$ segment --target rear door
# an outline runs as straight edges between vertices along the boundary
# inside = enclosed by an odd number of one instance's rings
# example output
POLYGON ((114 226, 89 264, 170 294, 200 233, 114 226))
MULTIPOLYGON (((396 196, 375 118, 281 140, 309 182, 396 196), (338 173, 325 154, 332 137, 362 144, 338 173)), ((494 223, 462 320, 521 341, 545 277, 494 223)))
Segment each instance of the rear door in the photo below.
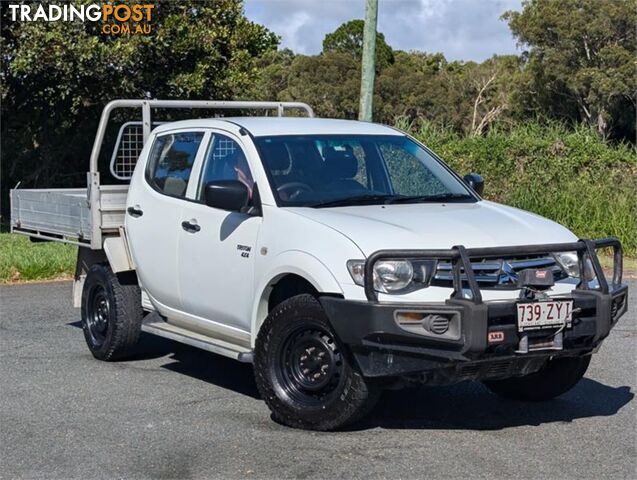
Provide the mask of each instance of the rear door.
POLYGON ((181 222, 183 207, 187 203, 186 194, 195 161, 202 153, 200 148, 209 135, 203 130, 194 130, 163 131, 154 138, 147 163, 136 170, 131 181, 127 202, 126 229, 129 237, 131 253, 136 266, 139 279, 157 309, 164 314, 168 314, 169 310, 182 310, 179 288, 178 265, 178 242, 182 231, 181 222))

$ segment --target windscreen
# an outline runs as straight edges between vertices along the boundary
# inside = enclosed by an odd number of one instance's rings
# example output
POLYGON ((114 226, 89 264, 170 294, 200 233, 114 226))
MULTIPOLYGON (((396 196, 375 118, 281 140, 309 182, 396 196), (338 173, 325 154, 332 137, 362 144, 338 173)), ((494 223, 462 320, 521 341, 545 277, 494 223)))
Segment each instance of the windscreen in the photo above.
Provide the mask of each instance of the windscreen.
POLYGON ((446 202, 473 202, 477 199, 465 185, 440 161, 425 149, 406 136, 378 135, 331 135, 301 136, 294 135, 256 138, 256 143, 280 206, 295 206, 322 207, 367 204, 446 202))

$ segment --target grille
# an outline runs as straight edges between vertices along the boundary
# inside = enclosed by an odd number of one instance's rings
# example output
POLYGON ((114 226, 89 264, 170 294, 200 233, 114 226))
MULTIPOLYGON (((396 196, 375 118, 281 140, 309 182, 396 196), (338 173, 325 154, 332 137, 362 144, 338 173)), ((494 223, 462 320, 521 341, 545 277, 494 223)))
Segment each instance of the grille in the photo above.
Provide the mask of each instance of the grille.
POLYGON ((483 378, 507 376, 515 367, 514 362, 507 360, 500 360, 482 364, 473 364, 460 366, 458 370, 458 375, 460 379, 468 379, 483 378))
MULTIPOLYGON (((517 287, 518 273, 523 270, 531 268, 540 269, 548 269, 552 271, 555 282, 568 277, 554 258, 550 257, 515 259, 503 259, 475 261, 471 263, 476 280, 481 288, 506 288, 517 287)), ((432 285, 451 288, 453 285, 453 278, 452 265, 450 261, 443 261, 438 263, 436 274, 432 281, 432 285)), ((461 271, 461 280, 466 282, 466 275, 461 271)))

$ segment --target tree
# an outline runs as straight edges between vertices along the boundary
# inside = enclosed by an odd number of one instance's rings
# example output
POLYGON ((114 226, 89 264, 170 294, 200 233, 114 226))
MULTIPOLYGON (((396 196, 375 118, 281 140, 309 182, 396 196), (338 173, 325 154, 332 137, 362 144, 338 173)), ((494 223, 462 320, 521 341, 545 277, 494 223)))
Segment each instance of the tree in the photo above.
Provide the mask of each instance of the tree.
POLYGON ((278 95, 279 100, 291 100, 305 101, 311 105, 318 116, 337 118, 356 119, 359 105, 360 69, 360 62, 352 62, 351 55, 344 53, 333 52, 315 56, 297 56, 292 63, 288 71, 287 88, 278 95))
POLYGON ((553 116, 582 121, 598 130, 600 135, 605 136, 612 132, 617 136, 634 136, 635 112, 637 101, 634 85, 636 32, 637 15, 634 2, 626 0, 601 1, 595 0, 525 0, 521 12, 509 11, 502 17, 507 20, 514 35, 528 49, 523 53, 526 60, 528 96, 526 100, 528 109, 545 112, 553 116))
POLYGON ((256 64, 258 73, 258 77, 252 82, 252 86, 245 92, 244 98, 248 100, 262 100, 266 101, 281 100, 281 96, 288 86, 288 78, 290 74, 291 67, 296 57, 291 49, 285 49, 266 52, 261 58, 257 59, 256 64))
POLYGON ((471 119, 471 125, 467 132, 475 136, 482 135, 490 125, 498 120, 511 108, 514 86, 519 75, 519 62, 516 56, 495 56, 490 59, 473 67, 467 87, 463 93, 473 100, 473 105, 471 119))
POLYGON ((508 114, 512 102, 511 92, 515 91, 516 78, 519 74, 519 62, 516 56, 495 56, 480 64, 473 62, 447 62, 441 53, 432 54, 417 52, 399 52, 395 56, 395 63, 382 71, 377 78, 377 96, 375 118, 386 123, 393 123, 398 116, 410 121, 425 120, 452 128, 458 132, 478 135, 484 133, 493 122, 501 120, 508 114))
MULTIPOLYGON (((326 35, 323 41, 323 53, 332 52, 350 54, 359 61, 362 59, 364 23, 364 20, 357 19, 344 23, 333 32, 326 35)), ((383 33, 377 33, 376 42, 376 59, 377 71, 395 62, 392 48, 386 43, 383 33)))
POLYGON ((393 123, 396 117, 406 117, 410 120, 419 118, 443 121, 444 101, 447 94, 446 87, 441 80, 449 64, 441 53, 431 54, 420 52, 409 52, 397 51, 395 55, 395 62, 380 72, 376 80, 376 98, 374 104, 374 118, 386 123, 393 123))
POLYGON ((105 103, 115 98, 142 98, 146 91, 159 98, 198 99, 206 98, 231 99, 242 94, 257 75, 256 59, 276 47, 279 38, 264 27, 250 22, 244 17, 241 2, 237 0, 218 0, 193 6, 170 1, 157 1, 152 17, 152 34, 115 36, 102 34, 97 24, 76 22, 11 22, 6 2, 2 2, 2 63, 0 73, 2 81, 2 149, 3 199, 7 188, 22 179, 24 186, 81 185, 100 113, 105 103))

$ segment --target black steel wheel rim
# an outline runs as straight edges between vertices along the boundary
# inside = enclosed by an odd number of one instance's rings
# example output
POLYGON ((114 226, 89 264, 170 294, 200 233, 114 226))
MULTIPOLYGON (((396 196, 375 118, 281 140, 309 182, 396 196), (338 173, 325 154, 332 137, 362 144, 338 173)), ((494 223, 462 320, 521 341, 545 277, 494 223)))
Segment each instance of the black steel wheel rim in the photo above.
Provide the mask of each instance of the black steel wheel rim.
POLYGON ((98 348, 102 346, 106 338, 107 333, 110 320, 110 315, 111 309, 110 300, 104 287, 100 286, 95 286, 91 291, 88 300, 87 319, 86 317, 87 329, 93 345, 98 348))
POLYGON ((338 387, 343 379, 343 359, 340 351, 332 335, 323 329, 315 327, 304 327, 292 331, 283 342, 279 352, 279 365, 277 376, 285 394, 294 400, 304 405, 322 405, 338 391, 338 387))

